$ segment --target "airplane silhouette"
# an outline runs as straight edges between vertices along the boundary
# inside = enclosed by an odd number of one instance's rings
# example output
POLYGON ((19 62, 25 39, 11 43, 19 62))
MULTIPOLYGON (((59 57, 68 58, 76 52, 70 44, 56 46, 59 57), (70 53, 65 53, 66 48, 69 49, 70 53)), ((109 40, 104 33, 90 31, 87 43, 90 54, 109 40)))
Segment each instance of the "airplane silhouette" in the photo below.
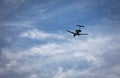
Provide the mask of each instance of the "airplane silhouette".
POLYGON ((73 36, 74 38, 77 34, 79 36, 82 35, 88 35, 88 33, 82 33, 84 34, 79 33, 83 31, 81 31, 80 27, 86 27, 81 25, 80 25, 76 25, 79 27, 79 29, 76 29, 75 32, 73 32, 69 30, 66 30, 74 35, 73 36))

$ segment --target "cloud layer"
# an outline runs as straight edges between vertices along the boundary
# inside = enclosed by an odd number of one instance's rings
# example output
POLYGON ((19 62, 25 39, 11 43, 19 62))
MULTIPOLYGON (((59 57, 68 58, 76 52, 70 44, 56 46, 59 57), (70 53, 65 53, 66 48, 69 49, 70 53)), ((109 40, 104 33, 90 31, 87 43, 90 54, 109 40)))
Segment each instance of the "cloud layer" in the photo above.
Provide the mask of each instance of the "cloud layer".
POLYGON ((79 39, 75 40, 71 39, 66 42, 62 43, 56 42, 58 43, 50 43, 39 45, 34 46, 28 49, 21 51, 17 51, 17 52, 9 50, 10 49, 3 49, 2 51, 2 55, 5 57, 3 58, 7 60, 10 62, 7 62, 3 68, 0 71, 2 73, 9 71, 13 71, 20 74, 21 73, 31 73, 30 77, 33 78, 45 77, 56 78, 54 77, 62 78, 66 78, 71 77, 75 78, 82 77, 86 77, 84 78, 91 77, 95 78, 98 77, 104 77, 108 78, 111 77, 118 78, 119 76, 120 75, 115 75, 120 71, 119 69, 119 65, 118 61, 120 60, 117 60, 120 55, 119 50, 120 49, 119 44, 120 40, 119 36, 110 36, 112 37, 106 36, 102 36, 104 37, 97 37, 93 38, 89 37, 86 41, 80 41, 79 39), (114 57, 112 56, 115 55, 114 57), (92 70, 92 74, 91 72, 92 70))

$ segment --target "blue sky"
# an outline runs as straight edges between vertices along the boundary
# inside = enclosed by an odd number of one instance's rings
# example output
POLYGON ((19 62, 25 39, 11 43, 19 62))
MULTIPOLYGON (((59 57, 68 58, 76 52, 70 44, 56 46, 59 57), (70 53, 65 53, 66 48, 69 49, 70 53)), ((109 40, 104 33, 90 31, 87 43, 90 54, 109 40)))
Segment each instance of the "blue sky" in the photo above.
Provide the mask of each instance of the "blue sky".
POLYGON ((120 76, 119 71, 120 73, 120 63, 119 59, 120 55, 120 39, 119 35, 120 31, 119 32, 120 26, 120 1, 118 0, 1 0, 0 3, 0 78, 38 78, 119 78, 120 76), (66 31, 68 29, 73 31, 77 28, 76 25, 79 24, 87 26, 82 31, 90 34, 86 36, 78 36, 74 38, 71 34, 66 31))

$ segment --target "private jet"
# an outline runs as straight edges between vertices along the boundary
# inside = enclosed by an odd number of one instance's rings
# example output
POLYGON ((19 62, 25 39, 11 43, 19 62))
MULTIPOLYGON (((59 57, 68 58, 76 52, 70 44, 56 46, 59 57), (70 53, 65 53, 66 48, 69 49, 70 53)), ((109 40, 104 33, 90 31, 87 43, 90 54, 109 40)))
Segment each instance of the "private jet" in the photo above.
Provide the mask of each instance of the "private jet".
POLYGON ((82 25, 78 25, 76 26, 80 28, 78 29, 76 29, 75 32, 68 30, 67 29, 68 32, 73 34, 73 37, 83 35, 88 35, 88 33, 80 33, 82 32, 81 27, 86 27, 82 25))

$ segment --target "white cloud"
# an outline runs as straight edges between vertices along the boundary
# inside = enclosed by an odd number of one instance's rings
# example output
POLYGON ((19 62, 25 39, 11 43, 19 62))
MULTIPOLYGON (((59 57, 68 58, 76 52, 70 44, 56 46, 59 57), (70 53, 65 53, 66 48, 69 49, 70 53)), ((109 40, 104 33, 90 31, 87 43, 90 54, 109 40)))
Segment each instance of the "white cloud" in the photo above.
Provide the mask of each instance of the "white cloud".
POLYGON ((58 70, 53 77, 54 78, 75 78, 80 77, 80 72, 75 71, 73 70, 63 71, 62 68, 59 68, 58 70))
POLYGON ((15 22, 8 22, 4 23, 3 21, 2 25, 5 26, 18 27, 31 27, 31 26, 33 22, 31 21, 17 21, 15 22))
POLYGON ((92 67, 88 69, 82 71, 80 70, 76 70, 72 69, 64 71, 62 68, 58 69, 54 75, 53 78, 57 78, 55 77, 60 78, 105 78, 103 77, 108 78, 119 78, 120 77, 119 73, 120 69, 119 71, 120 65, 118 65, 116 66, 104 68, 103 67, 101 68, 92 67))
POLYGON ((24 31, 21 35, 21 37, 24 37, 34 39, 42 39, 40 40, 52 38, 53 40, 53 38, 58 39, 64 39, 64 36, 60 35, 61 34, 48 33, 35 29, 31 30, 29 30, 25 32, 24 31))
POLYGON ((29 78, 39 78, 36 74, 32 74, 32 76, 31 74, 29 78))

